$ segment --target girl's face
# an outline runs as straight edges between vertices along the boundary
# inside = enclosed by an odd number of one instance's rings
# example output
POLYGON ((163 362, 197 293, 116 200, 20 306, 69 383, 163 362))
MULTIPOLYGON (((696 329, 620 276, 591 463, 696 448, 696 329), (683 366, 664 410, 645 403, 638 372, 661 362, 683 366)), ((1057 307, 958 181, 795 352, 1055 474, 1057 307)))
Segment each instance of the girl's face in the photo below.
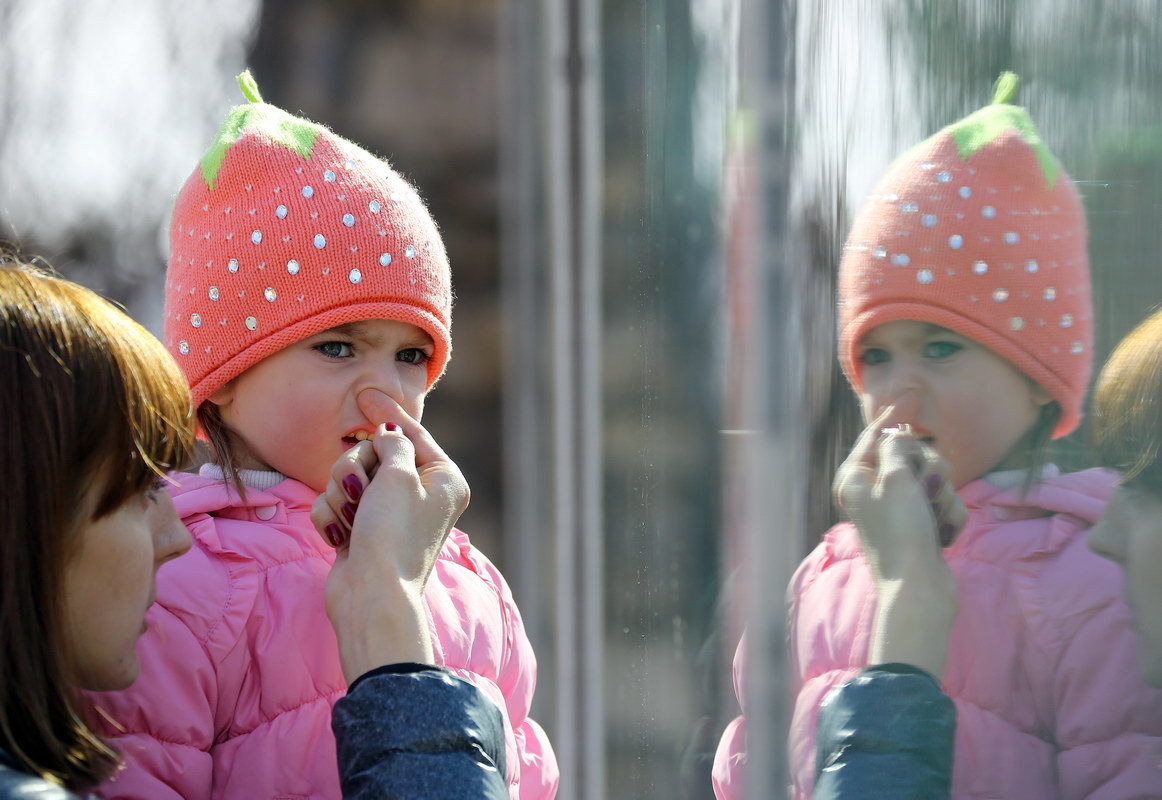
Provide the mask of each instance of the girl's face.
POLYGON ((155 575, 161 564, 189 550, 191 537, 177 515, 172 500, 160 483, 132 498, 109 514, 96 520, 87 512, 67 564, 63 582, 65 643, 75 678, 80 688, 99 691, 124 689, 138 677, 137 640, 146 629, 145 614, 155 597, 155 575))
POLYGON ((1096 553, 1117 562, 1123 569, 1126 600, 1135 613, 1134 625, 1141 640, 1140 663, 1145 680, 1152 685, 1162 687, 1162 567, 1162 499, 1147 490, 1132 486, 1121 485, 1112 495, 1101 518, 1089 532, 1089 545, 1096 553))
POLYGON ((1022 466, 1021 455, 1013 450, 1039 418, 1041 409, 1052 397, 1004 359, 976 342, 942 327, 921 321, 904 320, 885 323, 872 329, 860 343, 861 405, 865 421, 873 420, 884 409, 899 400, 901 418, 897 422, 908 423, 949 462, 952 485, 958 488, 995 469, 1022 466))
POLYGON ((259 362, 210 396, 226 425, 241 443, 240 468, 276 470, 322 493, 335 460, 357 442, 356 435, 361 432, 371 435, 382 422, 402 422, 391 415, 395 405, 417 420, 422 416, 427 384, 427 362, 435 348, 430 336, 419 327, 399 321, 375 319, 341 325, 298 342, 259 362))

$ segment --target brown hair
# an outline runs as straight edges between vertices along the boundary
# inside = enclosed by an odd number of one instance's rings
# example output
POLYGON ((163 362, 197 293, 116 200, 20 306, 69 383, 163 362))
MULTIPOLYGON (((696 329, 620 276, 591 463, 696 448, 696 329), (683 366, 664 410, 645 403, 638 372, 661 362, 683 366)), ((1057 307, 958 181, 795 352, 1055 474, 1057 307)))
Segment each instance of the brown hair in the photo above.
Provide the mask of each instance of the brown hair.
POLYGON ((1142 322, 1119 343, 1102 370, 1095 388, 1092 419, 1092 440, 1098 464, 1122 472, 1122 483, 1139 485, 1151 492, 1162 496, 1162 465, 1159 461, 1159 452, 1162 445, 1162 310, 1158 310, 1142 322))
POLYGON ((157 340, 118 309, 86 288, 43 272, 7 252, 0 252, 0 425, 0 482, 6 497, 0 508, 0 744, 30 771, 78 791, 109 777, 117 756, 85 723, 63 628, 63 576, 82 526, 111 512, 189 459, 194 441, 189 391, 176 364, 157 340))
POLYGON ((222 418, 218 406, 210 400, 206 400, 197 409, 196 416, 202 439, 207 447, 210 460, 222 469, 224 483, 235 490, 241 499, 246 500, 246 489, 239 472, 237 450, 237 438, 222 418))

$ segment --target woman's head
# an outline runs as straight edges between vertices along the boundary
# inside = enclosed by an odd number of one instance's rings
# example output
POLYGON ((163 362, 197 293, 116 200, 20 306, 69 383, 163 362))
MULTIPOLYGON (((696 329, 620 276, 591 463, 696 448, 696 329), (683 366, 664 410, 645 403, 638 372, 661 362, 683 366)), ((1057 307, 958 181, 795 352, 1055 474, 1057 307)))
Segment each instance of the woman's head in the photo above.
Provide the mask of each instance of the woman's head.
POLYGON ((1092 432, 1095 455, 1099 464, 1118 471, 1122 478, 1103 515, 1090 533, 1090 545, 1096 552, 1119 563, 1124 570, 1127 599, 1135 614, 1135 624, 1142 642, 1142 668, 1148 682, 1162 687, 1162 581, 1158 577, 1162 570, 1162 460, 1158 459, 1162 442, 1162 311, 1157 311, 1137 327, 1118 346, 1102 370, 1093 395, 1092 432))
POLYGON ((126 684, 136 676, 135 641, 151 597, 153 572, 159 560, 184 550, 189 536, 174 527, 174 514, 152 510, 151 494, 159 477, 188 460, 193 444, 190 398, 181 373, 158 341, 116 308, 87 289, 6 258, 0 261, 0 426, 3 431, 0 477, 6 496, 0 517, 0 739, 33 767, 79 785, 104 774, 112 757, 78 720, 72 688, 104 689, 126 684), (107 570, 94 570, 94 557, 106 558, 118 547, 122 558, 106 561, 107 570))
POLYGON ((839 272, 839 358, 856 392, 864 393, 864 366, 860 358, 868 336, 881 326, 906 320, 938 326, 987 349, 1027 377, 1054 401, 1060 412, 1051 435, 1064 436, 1077 426, 1091 369, 1092 317, 1084 209, 1068 175, 1043 143, 1026 111, 1008 103, 1016 86, 999 83, 994 103, 946 128, 901 156, 888 170, 853 223, 839 272))

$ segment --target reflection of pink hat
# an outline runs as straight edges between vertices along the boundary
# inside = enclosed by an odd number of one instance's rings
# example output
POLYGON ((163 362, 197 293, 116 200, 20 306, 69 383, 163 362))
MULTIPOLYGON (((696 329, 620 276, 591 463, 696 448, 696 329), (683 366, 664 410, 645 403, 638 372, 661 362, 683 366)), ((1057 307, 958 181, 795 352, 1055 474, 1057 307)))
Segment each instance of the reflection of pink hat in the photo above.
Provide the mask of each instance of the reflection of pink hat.
POLYGON ((366 319, 392 319, 414 324, 428 333, 436 344, 428 368, 428 387, 440 377, 450 355, 451 290, 449 264, 438 229, 415 189, 385 162, 328 130, 263 102, 248 71, 238 80, 251 104, 235 107, 228 115, 213 145, 180 191, 172 218, 165 302, 164 341, 185 372, 197 406, 233 377, 288 345, 338 325, 366 319))
POLYGON ((949 126, 903 155, 889 168, 858 215, 847 241, 839 275, 839 357, 848 379, 860 390, 858 343, 871 328, 890 321, 909 319, 934 323, 973 339, 1002 356, 1051 394, 1063 411, 1053 436, 1064 436, 1077 427, 1092 366, 1093 325, 1084 210, 1068 175, 1045 146, 1025 110, 1008 104, 1016 89, 1016 76, 1006 72, 998 81, 994 103, 949 126))

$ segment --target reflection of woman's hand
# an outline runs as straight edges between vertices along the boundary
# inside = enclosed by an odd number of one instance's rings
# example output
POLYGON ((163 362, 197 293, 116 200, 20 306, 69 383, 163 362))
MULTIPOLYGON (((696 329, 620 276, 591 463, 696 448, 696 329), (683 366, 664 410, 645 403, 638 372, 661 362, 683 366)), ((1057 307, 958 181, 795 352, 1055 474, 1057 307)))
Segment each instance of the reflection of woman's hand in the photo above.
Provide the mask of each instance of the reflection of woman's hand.
POLYGON ((956 608, 956 586, 941 552, 941 544, 949 544, 966 520, 965 508, 947 478, 947 464, 933 449, 914 436, 906 420, 914 415, 915 396, 907 393, 882 412, 859 437, 851 454, 837 472, 834 489, 837 501, 855 523, 876 585, 878 605, 869 663, 897 661, 917 665, 939 676, 943 669, 949 631, 956 608))
POLYGON ((431 663, 433 657, 422 600, 423 591, 442 544, 469 501, 469 489, 461 473, 422 426, 397 408, 393 416, 401 422, 381 425, 372 438, 348 450, 333 467, 327 489, 315 502, 311 517, 319 531, 337 547, 337 557, 326 586, 327 610, 339 639, 344 674, 350 681, 371 669, 388 663, 413 662, 431 663))

